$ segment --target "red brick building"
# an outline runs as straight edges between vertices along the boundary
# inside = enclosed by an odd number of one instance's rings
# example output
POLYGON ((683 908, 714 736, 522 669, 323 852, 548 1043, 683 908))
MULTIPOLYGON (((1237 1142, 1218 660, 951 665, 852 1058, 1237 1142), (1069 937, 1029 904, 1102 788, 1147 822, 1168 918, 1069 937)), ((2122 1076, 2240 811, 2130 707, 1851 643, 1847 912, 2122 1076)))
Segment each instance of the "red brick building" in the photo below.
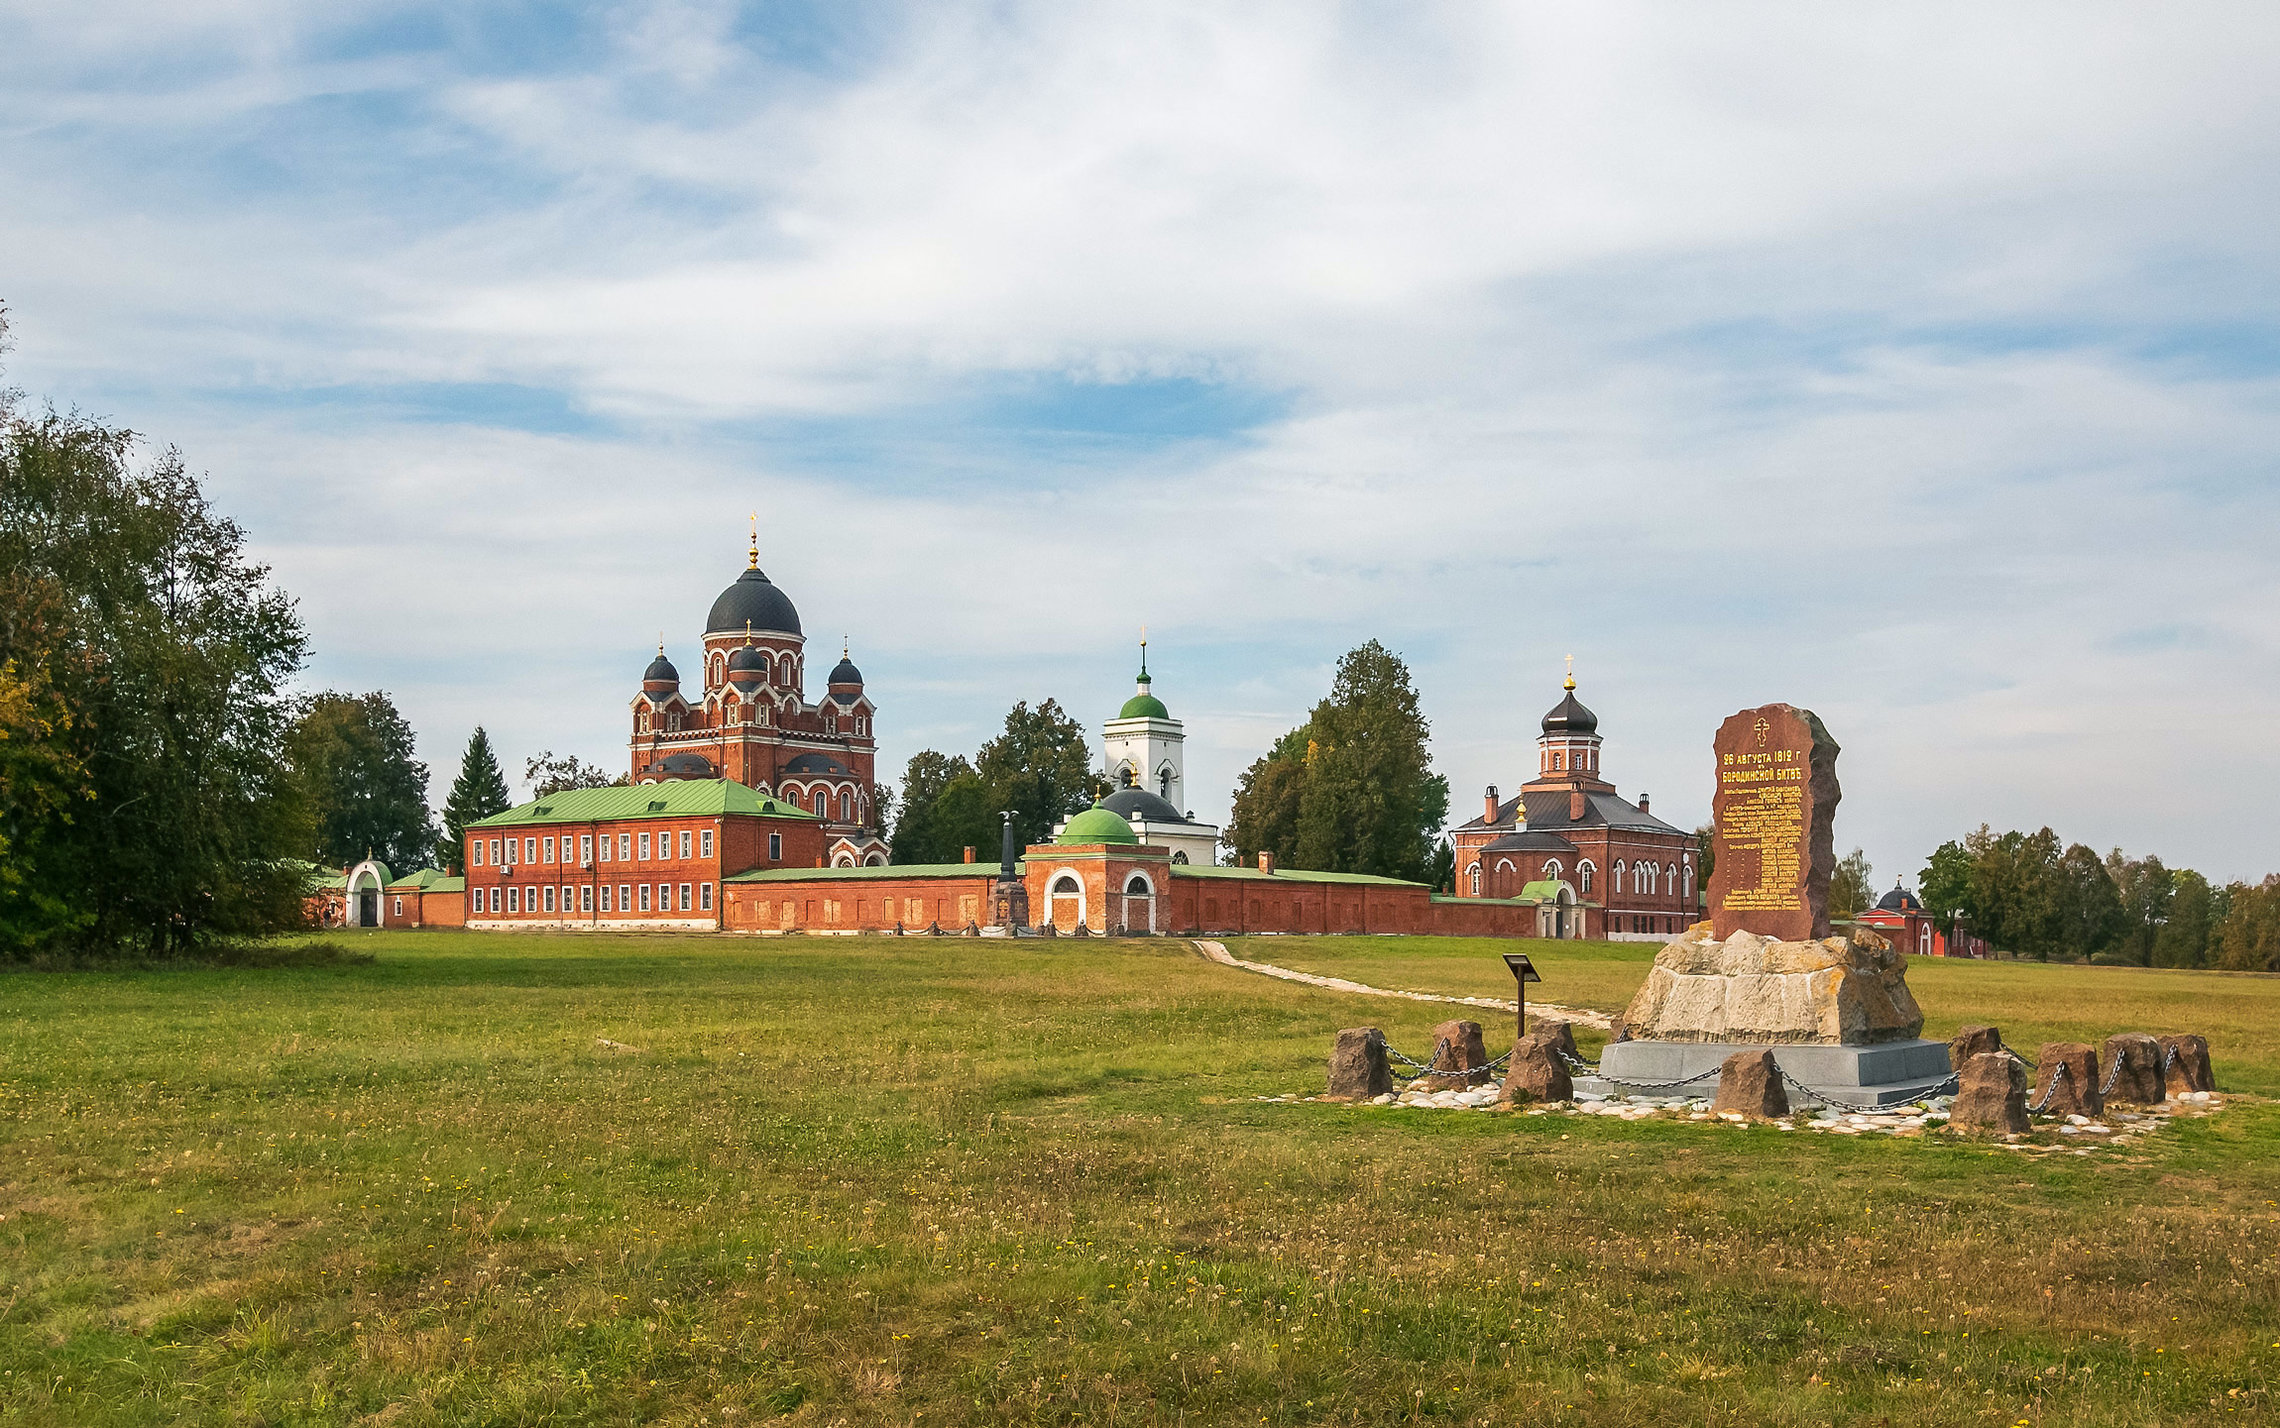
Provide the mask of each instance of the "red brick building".
POLYGON ((1872 928, 1902 951, 1916 955, 1984 958, 1992 955, 1988 942, 1971 933, 1959 919, 1949 932, 1943 932, 1915 895, 1896 884, 1872 909, 1854 920, 1860 925, 1872 928))
POLYGON ((804 809, 823 825, 831 865, 885 864, 888 848, 878 834, 874 784, 875 708, 864 691, 862 675, 845 652, 826 677, 824 695, 813 705, 805 700, 804 636, 794 603, 758 568, 756 537, 747 569, 712 603, 700 644, 701 681, 693 694, 683 692, 681 674, 662 648, 643 674, 641 690, 631 702, 630 775, 636 784, 723 778, 804 809))
POLYGON ((789 867, 812 873, 823 865, 830 833, 822 819, 732 780, 710 778, 563 791, 466 826, 465 926, 478 929, 533 927, 711 930, 721 927, 721 884, 750 870, 789 867))
POLYGON ((1571 674, 1562 699, 1541 721, 1538 774, 1507 800, 1492 785, 1485 791, 1481 814, 1452 832, 1457 893, 1460 898, 1509 898, 1527 892, 1539 902, 1549 895, 1530 884, 1563 884, 1571 889, 1577 915, 1567 921, 1563 935, 1620 940, 1665 940, 1699 919, 1693 835, 1652 817, 1644 794, 1636 805, 1624 800, 1602 775, 1597 717, 1576 698, 1571 674))

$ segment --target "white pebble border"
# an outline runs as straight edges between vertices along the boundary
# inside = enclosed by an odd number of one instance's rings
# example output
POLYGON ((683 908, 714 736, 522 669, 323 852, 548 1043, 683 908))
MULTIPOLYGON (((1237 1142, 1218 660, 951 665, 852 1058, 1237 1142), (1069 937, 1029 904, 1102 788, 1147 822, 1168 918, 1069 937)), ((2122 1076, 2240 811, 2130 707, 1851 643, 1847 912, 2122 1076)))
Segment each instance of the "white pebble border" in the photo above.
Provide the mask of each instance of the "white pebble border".
MULTIPOLYGON (((1234 958, 1218 941, 1194 940, 1193 945, 1209 960, 1225 966, 1325 989, 1364 995, 1451 1004, 1516 1013, 1516 1002, 1506 999, 1446 995, 1376 988, 1346 979, 1305 973, 1264 963, 1234 958)), ((1563 1022, 1604 1030, 1612 1029, 1612 1018, 1609 1014, 1531 1000, 1529 1006, 1530 1019, 1548 1022, 1563 1022)))
MULTIPOLYGON (((2023 1150, 2072 1148, 2076 1154, 2090 1154, 2089 1145, 2124 1143, 2157 1130, 2178 1116, 2201 1116, 2223 1109, 2224 1102, 2215 1092, 2187 1092, 2141 1111, 2111 1110, 2101 1121, 2078 1115, 2040 1117, 2037 1130, 2055 1130, 2061 1137, 2101 1137, 2085 1145, 2037 1145, 2024 1136, 2005 1137, 2004 1147, 2023 1150)), ((1847 1112, 1824 1107, 1788 1119, 1762 1122, 1777 1130, 1846 1135, 1917 1135, 1946 1126, 1952 1097, 1942 1096, 1874 1112, 1847 1112)), ((1749 1125, 1751 1119, 1737 1113, 1713 1114, 1709 1099, 1580 1094, 1571 1102, 1503 1109, 1532 1116, 1569 1115, 1610 1117, 1625 1120, 1664 1119, 1725 1125, 1749 1125)), ((1468 1090, 1429 1090, 1417 1085, 1398 1094, 1382 1094, 1366 1104, 1392 1108, 1487 1110, 1500 1109, 1500 1087, 1490 1085, 1468 1090)), ((1261 1104, 1342 1104, 1319 1096, 1253 1097, 1261 1104)))

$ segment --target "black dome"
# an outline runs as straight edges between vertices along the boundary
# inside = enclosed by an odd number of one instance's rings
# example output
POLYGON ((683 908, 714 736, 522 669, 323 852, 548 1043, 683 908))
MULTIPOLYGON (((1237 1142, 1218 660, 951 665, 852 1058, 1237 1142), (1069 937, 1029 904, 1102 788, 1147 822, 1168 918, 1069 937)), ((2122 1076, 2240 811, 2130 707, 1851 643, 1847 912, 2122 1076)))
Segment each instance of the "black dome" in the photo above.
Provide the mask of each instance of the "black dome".
POLYGON ((767 656, 755 647, 748 645, 734 650, 728 658, 726 668, 732 674, 745 671, 765 672, 769 667, 770 662, 767 656))
POLYGON ((756 567, 748 569, 715 600, 707 617, 706 634, 745 631, 800 634, 801 628, 796 610, 789 598, 756 567))
POLYGON ((711 761, 701 755, 693 753, 676 753, 665 757, 652 766, 661 778, 691 780, 711 779, 716 775, 711 761))
POLYGON ((1154 823, 1183 823, 1188 821, 1179 810, 1162 798, 1140 787, 1125 787, 1102 799, 1099 805, 1130 821, 1138 819, 1154 823))
POLYGON ((661 652, 646 669, 643 676, 644 682, 668 682, 677 686, 681 680, 676 668, 661 652))
POLYGON ((832 685, 843 684, 862 684, 863 678, 859 669, 852 664, 851 660, 843 656, 830 673, 827 683, 832 685))
POLYGON ((1881 911, 1919 912, 1923 909, 1917 898, 1903 888, 1896 886, 1878 902, 1877 909, 1881 911))
POLYGON ((1576 735, 1591 735, 1596 733, 1596 716, 1577 700, 1571 687, 1560 703, 1544 716, 1541 727, 1545 735, 1569 734, 1576 735))

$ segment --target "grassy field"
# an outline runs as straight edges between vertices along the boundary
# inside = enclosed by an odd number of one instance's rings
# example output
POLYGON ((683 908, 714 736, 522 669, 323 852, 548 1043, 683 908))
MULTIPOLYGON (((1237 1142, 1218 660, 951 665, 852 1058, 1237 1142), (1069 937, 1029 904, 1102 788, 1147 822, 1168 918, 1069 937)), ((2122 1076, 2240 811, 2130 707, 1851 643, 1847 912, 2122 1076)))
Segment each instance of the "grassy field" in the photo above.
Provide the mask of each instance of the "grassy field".
MULTIPOLYGON (((1184 944, 428 935, 357 937, 369 964, 0 978, 0 1421, 102 1423, 1184 1423, 2164 1424, 2269 1420, 2280 1357, 2280 1111, 2254 1097, 2125 1149, 2031 1160, 1984 1144, 1814 1136, 1676 1123, 1257 1104, 1251 1096, 1317 1088, 1331 1029, 1374 1022, 1414 1051, 1439 1013, 1432 1006, 1319 991, 1205 963, 1184 944)), ((2224 1087, 2280 1087, 2280 980, 1918 963, 1913 978, 1935 1021, 1993 1020, 2017 1042, 2130 1028, 2206 1030, 2224 1087)), ((1502 993, 1501 944, 1255 939, 1234 951, 1386 985, 1502 993)), ((1652 949, 1535 946, 1549 999, 1619 1007, 1652 949)))

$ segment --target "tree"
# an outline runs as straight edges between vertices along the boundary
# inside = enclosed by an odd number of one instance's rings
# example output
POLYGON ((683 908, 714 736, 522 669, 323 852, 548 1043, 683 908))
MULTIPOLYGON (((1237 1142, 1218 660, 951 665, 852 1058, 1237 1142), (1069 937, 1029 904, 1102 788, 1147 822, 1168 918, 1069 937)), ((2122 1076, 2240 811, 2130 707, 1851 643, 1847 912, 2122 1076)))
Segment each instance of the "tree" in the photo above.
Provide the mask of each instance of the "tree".
POLYGON ((2280 875, 2270 875, 2255 887, 2242 883, 2230 884, 2227 910, 2215 933, 2216 963, 2225 970, 2256 971, 2280 971, 2280 875))
POLYGON ((2137 965, 2153 965, 2154 947, 2161 928, 2167 918, 2174 891, 2174 877, 2156 856, 2130 860, 2117 847, 2105 858, 2105 867, 2116 889, 2119 905, 2119 917, 2115 940, 2116 949, 2137 965))
POLYGON ((1831 918, 1854 919, 1870 907, 1873 899, 1873 870, 1862 849, 1857 847, 1836 865, 1828 891, 1828 910, 1831 918))
POLYGON ((935 800, 931 809, 932 856, 927 861, 950 863, 962 861, 965 848, 973 848, 978 861, 996 862, 1002 835, 1001 801, 994 790, 977 774, 969 773, 951 779, 935 800))
POLYGON ((1226 839, 1232 851, 1229 859, 1237 865, 1253 865, 1262 851, 1271 854, 1278 865, 1292 866, 1296 855, 1299 815, 1307 780, 1302 740, 1297 757, 1284 755, 1280 742, 1276 751, 1255 761, 1240 778, 1235 791, 1226 839))
POLYGON ((2031 835, 2015 831, 1996 836, 1984 825, 1963 841, 1971 857, 1966 904, 1972 915, 1974 927, 1994 945, 2045 960, 2060 943, 2064 920, 2064 882, 2059 865, 2063 854, 2056 834, 2046 827, 2031 835))
POLYGON ((76 415, 24 414, 13 395, 0 394, 0 669, 7 669, 8 743, 37 742, 4 755, 7 804, 0 817, 11 877, 0 879, 0 952, 169 953, 298 924, 307 890, 306 822, 281 750, 293 718, 284 687, 303 662, 307 639, 290 600, 244 552, 245 532, 213 509, 174 449, 137 469, 135 435, 76 415))
POLYGON ((1952 935, 1958 917, 1977 922, 1969 905, 1972 855, 1962 842, 1950 840, 1934 850, 1919 876, 1919 899, 1944 936, 1952 935))
POLYGON ((2171 887, 2166 913, 2152 945, 2149 965, 2186 968, 2207 966, 2212 931, 2216 920, 2216 899, 2206 878, 2192 869, 2181 869, 2167 874, 2171 887))
POLYGON ((2055 944, 2084 958, 2110 948, 2124 923, 2121 897, 2103 859, 2085 845, 2068 845, 2057 866, 2060 889, 2055 944))
POLYGON ((427 766, 415 758, 414 732, 384 691, 360 696, 329 692, 306 699, 284 746, 310 825, 308 856, 321 865, 339 869, 371 855, 397 871, 411 871, 426 865, 438 838, 426 800, 427 766))
POLYGON ((1446 837, 1436 840, 1432 862, 1427 879, 1428 884, 1434 891, 1444 895, 1453 895, 1455 878, 1455 856, 1452 842, 1446 837))
POLYGON ((1429 874, 1435 836, 1447 818, 1449 793, 1446 779, 1432 773, 1425 720, 1405 663, 1374 639, 1341 657, 1328 698, 1316 707, 1307 725, 1310 748, 1294 866, 1420 880, 1429 874))
MULTIPOLYGON (((1055 823, 1090 806, 1096 781, 1082 727, 1049 697, 1033 710, 1023 701, 1007 713, 1001 735, 982 744, 972 765, 999 809, 1012 809, 1014 831, 1021 847, 1045 841, 1055 823)), ((945 849, 954 854, 959 844, 948 844, 945 849)), ((994 835, 982 842, 994 845, 994 835)))
POLYGON ((1715 866, 1715 825, 1707 822, 1698 826, 1695 832, 1697 848, 1697 887, 1707 887, 1715 866))
POLYGON ((975 771, 962 755, 945 755, 930 749, 915 753, 908 762, 902 782, 901 807, 890 844, 892 862, 906 864, 944 861, 934 818, 935 805, 949 785, 962 778, 972 779, 975 771))
POLYGON ((443 813, 444 835, 438 847, 438 859, 455 873, 464 871, 464 830, 469 824, 511 809, 512 801, 485 729, 479 725, 471 736, 462 759, 462 766, 446 800, 443 813))
POLYGON ((574 755, 557 756, 549 749, 526 761, 526 781, 531 787, 534 800, 567 790, 605 787, 629 783, 629 775, 612 775, 601 767, 584 763, 574 755))

